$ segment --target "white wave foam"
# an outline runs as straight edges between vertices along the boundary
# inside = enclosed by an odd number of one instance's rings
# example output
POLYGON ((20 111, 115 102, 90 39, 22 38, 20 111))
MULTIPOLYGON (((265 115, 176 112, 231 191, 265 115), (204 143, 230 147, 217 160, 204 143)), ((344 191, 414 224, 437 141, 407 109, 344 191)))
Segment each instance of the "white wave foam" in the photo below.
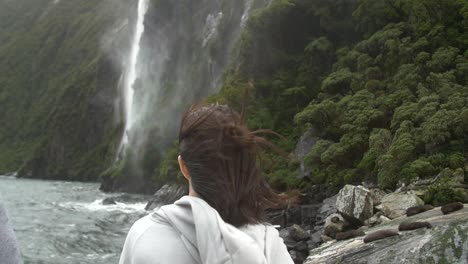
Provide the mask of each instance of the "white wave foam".
POLYGON ((120 211, 126 213, 140 212, 144 212, 144 209, 147 203, 124 203, 116 202, 116 204, 106 205, 102 204, 103 199, 98 199, 91 203, 71 202, 60 203, 59 206, 70 209, 78 210, 95 211, 120 211))

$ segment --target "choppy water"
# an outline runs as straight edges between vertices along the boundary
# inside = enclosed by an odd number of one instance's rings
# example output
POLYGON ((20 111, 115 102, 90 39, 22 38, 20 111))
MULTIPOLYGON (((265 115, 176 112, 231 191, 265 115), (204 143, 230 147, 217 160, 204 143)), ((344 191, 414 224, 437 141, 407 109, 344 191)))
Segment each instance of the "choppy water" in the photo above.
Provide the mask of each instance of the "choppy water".
POLYGON ((26 264, 41 264, 84 263, 103 264, 118 263, 119 256, 128 230, 135 221, 146 214, 144 210, 145 202, 145 197, 114 194, 105 194, 97 190, 99 185, 95 183, 84 183, 19 179, 0 176, 0 195, 6 206, 20 244, 23 256, 26 264), (102 200, 108 197, 119 197, 117 205, 102 205, 102 200))

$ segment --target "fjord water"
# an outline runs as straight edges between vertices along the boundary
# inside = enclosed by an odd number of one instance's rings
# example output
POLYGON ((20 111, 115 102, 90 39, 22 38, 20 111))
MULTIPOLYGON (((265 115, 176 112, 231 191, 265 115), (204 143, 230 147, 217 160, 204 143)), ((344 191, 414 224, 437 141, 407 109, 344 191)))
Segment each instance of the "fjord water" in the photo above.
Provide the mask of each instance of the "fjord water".
POLYGON ((19 241, 25 263, 36 264, 88 263, 99 264, 118 263, 119 255, 127 233, 132 224, 139 218, 145 215, 144 206, 145 197, 114 194, 104 194, 98 190, 99 185, 95 183, 87 183, 18 179, 11 177, 0 176, 0 195, 7 208, 9 215, 19 241), (108 197, 120 197, 116 205, 102 205, 102 200, 108 197))

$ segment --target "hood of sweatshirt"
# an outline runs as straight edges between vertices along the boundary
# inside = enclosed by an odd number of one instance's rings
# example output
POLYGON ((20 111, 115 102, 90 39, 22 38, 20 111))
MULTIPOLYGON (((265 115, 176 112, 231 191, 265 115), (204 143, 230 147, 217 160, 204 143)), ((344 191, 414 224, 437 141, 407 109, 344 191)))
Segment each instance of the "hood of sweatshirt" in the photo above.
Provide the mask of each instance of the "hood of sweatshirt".
POLYGON ((279 236, 277 230, 272 226, 259 224, 257 225, 247 225, 240 228, 237 228, 223 221, 218 212, 202 199, 190 196, 184 196, 173 204, 162 207, 154 213, 152 217, 159 218, 166 221, 178 231, 185 246, 189 252, 198 263, 211 264, 228 263, 232 264, 243 263, 261 264, 274 263, 292 263, 282 240, 279 236))

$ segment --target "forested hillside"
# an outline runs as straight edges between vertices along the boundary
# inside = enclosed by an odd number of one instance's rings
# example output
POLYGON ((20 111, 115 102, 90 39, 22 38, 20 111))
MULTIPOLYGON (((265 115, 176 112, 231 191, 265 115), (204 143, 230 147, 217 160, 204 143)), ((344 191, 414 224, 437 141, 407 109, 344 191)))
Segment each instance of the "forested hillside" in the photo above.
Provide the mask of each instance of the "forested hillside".
POLYGON ((113 138, 118 131, 113 117, 117 83, 120 72, 104 53, 101 43, 104 35, 113 25, 119 15, 118 6, 112 6, 106 1, 82 1, 78 0, 56 1, 49 0, 31 1, 14 1, 0 0, 0 108, 0 172, 4 173, 20 170, 20 175, 30 177, 81 180, 96 180, 101 172, 109 166, 115 154, 113 138))
POLYGON ((468 115, 468 0, 453 1, 388 1, 360 0, 354 4, 350 1, 318 1, 293 0, 277 1, 251 19, 240 43, 240 65, 226 74, 226 82, 221 93, 211 99, 241 106, 242 87, 249 89, 248 120, 252 127, 271 128, 287 137, 287 142, 277 142, 291 152, 300 135, 310 130, 317 141, 304 159, 305 166, 311 171, 309 180, 297 180, 297 162, 279 162, 278 157, 264 160, 268 174, 273 183, 282 188, 304 186, 320 183, 329 183, 340 186, 346 183, 376 182, 383 188, 394 188, 399 181, 407 182, 414 179, 434 176, 440 173, 448 179, 455 174, 466 174, 468 115))
MULTIPOLYGON (((278 189, 306 188, 312 184, 328 183, 335 186, 363 181, 374 182, 383 188, 394 189, 398 182, 440 175, 445 179, 467 175, 468 122, 468 1, 464 0, 273 0, 267 7, 253 12, 231 54, 231 65, 225 72, 220 92, 209 97, 210 102, 228 103, 239 109, 245 106, 249 125, 254 129, 272 129, 286 138, 271 138, 275 143, 288 152, 293 152, 301 136, 307 131, 315 143, 303 160, 287 159, 268 153, 262 158, 262 165, 271 183, 278 189), (298 168, 301 161, 310 173, 303 176, 298 168)), ((20 167, 23 176, 83 180, 94 180, 112 164, 123 127, 116 115, 117 84, 121 69, 107 57, 100 47, 103 35, 110 31, 119 16, 128 16, 126 9, 109 8, 109 1, 82 1, 78 0, 36 1, 23 5, 12 5, 10 1, 0 0, 0 123, 0 172, 16 171, 20 167)), ((176 146, 164 154, 163 162, 151 162, 151 185, 179 180, 176 158, 178 152, 176 146)), ((110 169, 111 177, 119 177, 119 171, 110 169)))

